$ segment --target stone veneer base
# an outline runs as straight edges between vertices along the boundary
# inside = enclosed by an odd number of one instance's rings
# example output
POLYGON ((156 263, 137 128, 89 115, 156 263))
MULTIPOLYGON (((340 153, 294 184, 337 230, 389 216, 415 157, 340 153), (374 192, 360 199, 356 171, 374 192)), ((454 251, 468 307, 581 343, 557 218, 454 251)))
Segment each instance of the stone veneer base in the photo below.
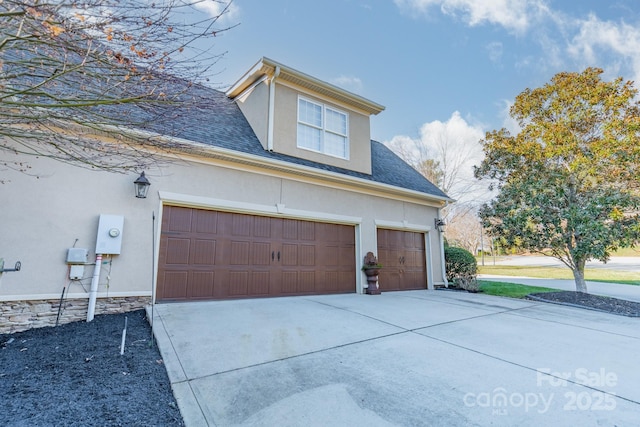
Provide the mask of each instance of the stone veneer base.
MULTIPOLYGON (((51 326, 55 326, 60 302, 58 299, 49 299, 45 300, 11 301, 0 302, 0 334, 24 331, 30 329, 51 326)), ((150 296, 140 296, 136 297, 120 297, 98 298, 96 304, 95 315, 122 313, 141 309, 150 304, 151 300, 150 296)), ((64 324, 76 321, 86 321, 88 306, 88 298, 72 299, 64 300, 60 312, 59 324, 64 324)))

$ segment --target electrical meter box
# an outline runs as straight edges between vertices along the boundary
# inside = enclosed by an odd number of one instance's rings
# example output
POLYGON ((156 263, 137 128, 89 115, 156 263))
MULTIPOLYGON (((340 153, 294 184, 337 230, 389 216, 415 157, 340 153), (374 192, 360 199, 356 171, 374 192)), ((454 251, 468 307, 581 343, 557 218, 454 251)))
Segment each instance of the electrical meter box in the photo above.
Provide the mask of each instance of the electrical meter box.
POLYGON ((95 254, 121 254, 122 234, 124 222, 124 216, 116 215, 109 215, 101 214, 99 220, 95 254))
POLYGON ((66 263, 71 265, 80 264, 86 264, 88 260, 88 249, 80 248, 69 248, 67 252, 67 256, 66 263))

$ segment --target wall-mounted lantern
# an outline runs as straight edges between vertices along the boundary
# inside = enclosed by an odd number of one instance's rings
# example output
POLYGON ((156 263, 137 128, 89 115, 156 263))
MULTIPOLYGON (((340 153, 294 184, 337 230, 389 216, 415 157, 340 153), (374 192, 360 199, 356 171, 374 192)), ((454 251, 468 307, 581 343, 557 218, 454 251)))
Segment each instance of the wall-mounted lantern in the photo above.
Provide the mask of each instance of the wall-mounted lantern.
POLYGON ((143 171, 138 178, 134 181, 135 191, 135 196, 138 198, 146 198, 149 187, 151 185, 149 181, 146 177, 144 171, 143 171))
POLYGON ((434 220, 435 222, 435 226, 438 231, 442 233, 444 230, 446 225, 445 221, 439 218, 435 218, 434 220))

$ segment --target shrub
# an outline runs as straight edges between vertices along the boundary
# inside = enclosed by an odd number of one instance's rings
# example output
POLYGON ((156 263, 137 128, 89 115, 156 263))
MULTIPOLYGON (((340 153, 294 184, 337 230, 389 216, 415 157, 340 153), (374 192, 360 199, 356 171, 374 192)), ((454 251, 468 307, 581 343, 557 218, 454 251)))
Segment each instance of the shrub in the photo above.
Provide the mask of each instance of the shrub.
POLYGON ((461 248, 449 246, 445 248, 445 265, 447 278, 455 287, 459 287, 470 292, 477 292, 479 288, 476 278, 477 272, 477 262, 474 256, 468 251, 461 248))

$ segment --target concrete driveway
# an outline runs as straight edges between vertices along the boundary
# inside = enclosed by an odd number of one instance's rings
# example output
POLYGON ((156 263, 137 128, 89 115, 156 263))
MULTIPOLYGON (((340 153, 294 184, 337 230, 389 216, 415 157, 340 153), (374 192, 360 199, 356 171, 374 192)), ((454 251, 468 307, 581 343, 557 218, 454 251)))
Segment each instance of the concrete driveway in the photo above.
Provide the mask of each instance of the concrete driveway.
POLYGON ((378 297, 358 294, 155 305, 154 330, 175 394, 187 426, 393 426, 445 425, 452 426, 489 425, 506 426, 573 425, 590 426, 613 425, 636 425, 640 411, 640 370, 636 361, 640 344, 640 320, 563 306, 442 290, 384 293, 378 297))

